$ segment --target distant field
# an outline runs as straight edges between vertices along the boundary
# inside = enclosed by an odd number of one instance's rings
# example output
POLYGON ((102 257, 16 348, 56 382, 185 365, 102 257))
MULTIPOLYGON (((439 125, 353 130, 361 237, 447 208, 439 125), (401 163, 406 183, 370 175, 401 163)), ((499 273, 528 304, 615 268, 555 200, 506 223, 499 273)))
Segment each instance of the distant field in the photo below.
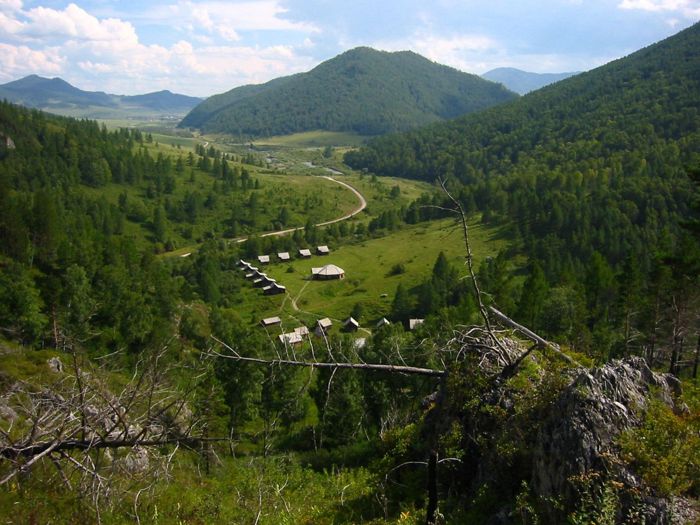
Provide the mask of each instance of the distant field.
POLYGON ((323 131, 319 130, 257 139, 251 142, 257 146, 277 146, 301 148, 333 146, 360 146, 368 137, 352 133, 323 131))
MULTIPOLYGON (((353 211, 358 205, 358 199, 352 192, 336 183, 323 178, 297 174, 275 173, 253 166, 245 165, 252 178, 260 183, 260 189, 239 190, 228 194, 223 193, 217 180, 209 173, 187 166, 182 174, 175 173, 175 186, 172 193, 163 195, 163 202, 167 200, 174 205, 183 202, 188 194, 197 194, 200 204, 195 221, 176 222, 170 221, 167 227, 167 236, 177 249, 171 254, 176 255, 194 251, 204 238, 221 238, 229 235, 233 212, 237 209, 241 227, 235 236, 272 231, 280 227, 289 228, 305 225, 307 220, 317 223, 337 218, 353 211), (254 193, 257 199, 255 225, 250 224, 251 215, 248 204, 254 193), (287 224, 278 226, 278 218, 283 207, 287 209, 287 224)), ((109 204, 117 205, 121 195, 125 197, 131 216, 141 216, 140 221, 124 221, 124 231, 135 238, 140 245, 146 246, 152 237, 151 222, 157 200, 147 198, 148 180, 140 186, 129 186, 118 184, 109 184, 98 189, 85 187, 85 193, 105 199, 109 204)), ((174 161, 179 157, 186 158, 189 148, 186 142, 195 140, 155 135, 153 144, 144 144, 154 158, 158 153, 171 157, 174 161), (173 145, 158 141, 162 138, 172 139, 173 145), (178 139, 183 142, 184 147, 175 147, 178 139)))
MULTIPOLYGON (((184 137, 182 136, 151 132, 154 141, 164 145, 179 146, 186 149, 186 151, 193 150, 196 144, 201 143, 202 141, 193 137, 184 137)), ((149 132, 146 129, 145 132, 149 132)))
POLYGON ((352 185, 367 198, 369 212, 375 216, 388 209, 411 203, 426 193, 432 193, 436 191, 435 187, 431 184, 423 181, 418 181, 389 177, 373 178, 366 175, 360 175, 354 172, 349 172, 344 176, 335 177, 352 185), (398 199, 391 197, 391 191, 397 185, 400 191, 398 199))
POLYGON ((146 127, 155 124, 161 126, 165 125, 169 127, 174 127, 181 119, 185 115, 168 115, 161 111, 129 108, 111 108, 99 106, 85 106, 87 107, 71 108, 67 107, 55 108, 49 108, 43 109, 47 112, 80 119, 87 119, 103 121, 109 126, 109 123, 115 123, 122 122, 121 127, 146 127))
MULTIPOLYGON (((443 251, 451 262, 464 268, 464 249, 462 233, 455 221, 447 219, 408 227, 385 237, 369 240, 360 244, 342 246, 336 249, 331 245, 332 254, 324 257, 315 256, 307 260, 297 259, 290 263, 277 263, 265 268, 266 272, 288 288, 288 296, 261 297, 260 291, 251 289, 245 296, 246 311, 254 312, 253 322, 262 317, 282 314, 289 324, 294 319, 311 323, 316 319, 327 316, 338 322, 346 318, 356 303, 363 303, 365 321, 377 319, 389 312, 397 286, 400 282, 409 289, 424 281, 429 275, 439 252, 443 251), (331 263, 345 269, 346 279, 337 281, 313 281, 309 279, 312 267, 325 265, 331 263), (391 268, 398 264, 404 264, 405 273, 390 276, 391 268), (292 298, 296 302, 299 312, 292 305, 292 298)), ((485 226, 475 221, 471 226, 471 242, 477 266, 485 257, 495 255, 506 242, 499 237, 500 229, 485 226)))

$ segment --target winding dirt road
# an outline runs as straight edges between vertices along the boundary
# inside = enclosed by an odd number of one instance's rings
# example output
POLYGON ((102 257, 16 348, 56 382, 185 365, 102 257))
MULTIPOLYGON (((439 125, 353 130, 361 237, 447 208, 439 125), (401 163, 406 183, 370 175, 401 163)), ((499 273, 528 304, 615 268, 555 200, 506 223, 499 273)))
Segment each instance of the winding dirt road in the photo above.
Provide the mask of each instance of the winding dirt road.
MULTIPOLYGON (((322 175, 321 177, 341 185, 353 192, 359 200, 359 206, 350 213, 341 217, 331 220, 315 224, 315 226, 320 227, 343 221, 353 217, 361 212, 366 208, 367 204, 366 200, 362 194, 351 185, 336 179, 330 176, 322 175)), ((303 230, 304 226, 292 228, 260 234, 260 237, 265 237, 280 236, 292 233, 298 230, 303 230)), ((245 242, 248 238, 247 236, 236 239, 234 242, 239 243, 245 242)))
MULTIPOLYGON (((338 180, 329 175, 321 175, 320 177, 336 183, 352 191, 358 199, 359 205, 350 213, 338 218, 331 220, 315 224, 315 226, 320 227, 343 221, 353 217, 363 211, 367 206, 367 201, 359 191, 349 184, 338 180)), ((260 234, 260 237, 270 237, 286 235, 305 228, 304 226, 297 227, 260 234)), ((185 253, 173 252, 164 255, 167 256, 189 257, 193 250, 185 253)), ((248 240, 248 236, 230 239, 230 243, 242 243, 248 240)))

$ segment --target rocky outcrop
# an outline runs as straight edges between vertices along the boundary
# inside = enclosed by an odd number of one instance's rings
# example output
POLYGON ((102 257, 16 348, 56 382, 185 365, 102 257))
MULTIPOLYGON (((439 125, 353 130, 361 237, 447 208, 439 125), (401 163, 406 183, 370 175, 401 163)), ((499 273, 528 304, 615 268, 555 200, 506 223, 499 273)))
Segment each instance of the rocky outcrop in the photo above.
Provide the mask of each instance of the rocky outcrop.
POLYGON ((55 373, 62 373, 64 369, 64 367, 62 361, 57 357, 51 357, 47 362, 48 365, 51 371, 55 373))
MULTIPOLYGON (((542 499, 560 500, 566 509, 574 506, 578 496, 576 481, 600 474, 601 478, 612 480, 629 489, 643 489, 641 481, 618 456, 616 440, 623 431, 639 425, 651 399, 656 397, 677 412, 687 411, 687 407, 677 401, 681 391, 680 383, 673 375, 653 373, 642 358, 632 358, 622 361, 613 361, 600 368, 581 371, 571 384, 563 390, 540 428, 533 453, 533 490, 542 499)), ((692 508, 680 502, 670 505, 668 501, 650 497, 635 503, 649 524, 694 523, 692 508)), ((565 521, 565 516, 561 515, 551 506, 549 519, 554 523, 565 521)), ((623 514, 625 502, 621 501, 623 514)))

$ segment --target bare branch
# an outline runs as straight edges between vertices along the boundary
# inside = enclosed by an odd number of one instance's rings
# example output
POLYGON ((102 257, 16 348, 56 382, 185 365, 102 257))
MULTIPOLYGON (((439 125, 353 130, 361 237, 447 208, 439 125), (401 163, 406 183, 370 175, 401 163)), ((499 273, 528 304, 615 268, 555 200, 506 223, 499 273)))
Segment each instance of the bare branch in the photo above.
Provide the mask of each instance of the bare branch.
POLYGON ((573 366, 582 366, 577 361, 561 351, 557 345, 546 340, 527 328, 517 323, 495 308, 490 305, 489 309, 498 319, 506 325, 520 332, 529 339, 536 343, 538 348, 543 349, 548 348, 552 350, 560 357, 573 366))
MULTIPOLYGON (((409 366, 400 366, 388 364, 355 363, 347 362, 321 362, 299 361, 280 359, 265 359, 223 354, 215 351, 212 351, 216 356, 243 362, 248 362, 272 366, 279 365, 307 367, 322 369, 351 369, 379 371, 406 374, 431 376, 436 377, 442 377, 447 373, 443 370, 439 370, 409 366)), ((231 349, 228 345, 215 337, 211 336, 216 342, 228 349, 231 349)))
POLYGON ((482 293, 479 287, 473 265, 473 257, 469 237, 469 232, 466 214, 460 202, 455 198, 451 194, 447 188, 443 179, 438 179, 442 189, 455 206, 460 216, 462 225, 466 254, 466 262, 473 286, 475 297, 485 326, 491 338, 502 354, 502 358, 510 365, 510 359, 508 353, 494 333, 491 326, 487 311, 482 299, 482 293))

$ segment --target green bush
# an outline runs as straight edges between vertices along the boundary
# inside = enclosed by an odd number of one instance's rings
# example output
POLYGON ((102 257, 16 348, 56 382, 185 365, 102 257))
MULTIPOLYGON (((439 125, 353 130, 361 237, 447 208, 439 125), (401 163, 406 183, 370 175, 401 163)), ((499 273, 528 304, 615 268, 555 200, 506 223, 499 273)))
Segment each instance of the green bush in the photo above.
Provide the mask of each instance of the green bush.
POLYGON ((650 406, 642 426, 623 433, 620 439, 623 456, 642 477, 649 486, 663 496, 684 495, 700 496, 700 412, 691 410, 688 415, 677 415, 667 406, 660 401, 654 401, 650 406))

